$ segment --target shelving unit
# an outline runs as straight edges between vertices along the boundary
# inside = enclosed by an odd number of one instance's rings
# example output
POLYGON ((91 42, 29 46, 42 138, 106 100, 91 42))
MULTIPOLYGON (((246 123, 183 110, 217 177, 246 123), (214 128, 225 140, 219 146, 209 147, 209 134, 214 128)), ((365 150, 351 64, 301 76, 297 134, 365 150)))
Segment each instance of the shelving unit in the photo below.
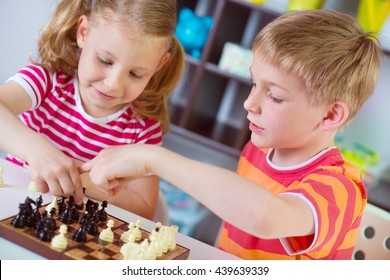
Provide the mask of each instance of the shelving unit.
POLYGON ((195 59, 187 54, 185 71, 182 79, 172 95, 170 101, 172 128, 173 133, 185 134, 190 131, 189 137, 196 135, 196 139, 211 147, 233 156, 238 156, 240 151, 249 138, 248 124, 246 118, 246 112, 242 106, 250 90, 250 80, 222 70, 218 66, 225 43, 232 42, 251 49, 252 41, 260 29, 280 14, 256 4, 242 0, 178 0, 179 10, 184 7, 190 8, 199 16, 213 16, 213 26, 209 34, 208 41, 204 47, 201 59, 195 59))

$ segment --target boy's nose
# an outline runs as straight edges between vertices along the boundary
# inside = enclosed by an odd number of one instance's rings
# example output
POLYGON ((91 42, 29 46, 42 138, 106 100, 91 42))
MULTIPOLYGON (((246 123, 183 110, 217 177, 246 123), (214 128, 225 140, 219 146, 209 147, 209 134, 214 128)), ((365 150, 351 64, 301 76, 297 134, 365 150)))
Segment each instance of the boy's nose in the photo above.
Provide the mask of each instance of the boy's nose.
POLYGON ((249 112, 260 114, 261 112, 261 106, 259 98, 256 98, 254 93, 252 91, 244 102, 244 108, 249 112))

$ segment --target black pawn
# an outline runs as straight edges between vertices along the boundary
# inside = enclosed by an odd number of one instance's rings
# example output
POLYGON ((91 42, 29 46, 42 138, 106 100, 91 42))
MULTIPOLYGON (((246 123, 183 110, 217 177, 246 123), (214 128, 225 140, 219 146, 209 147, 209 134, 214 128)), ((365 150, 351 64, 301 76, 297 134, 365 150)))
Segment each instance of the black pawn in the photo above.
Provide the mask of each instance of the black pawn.
POLYGON ((98 215, 99 221, 104 222, 107 220, 107 214, 105 210, 106 206, 107 208, 108 203, 105 199, 102 203, 101 207, 103 207, 98 211, 98 215))
POLYGON ((86 227, 88 233, 94 236, 98 235, 99 233, 97 222, 98 222, 98 218, 96 213, 94 213, 90 218, 86 227))
POLYGON ((61 215, 62 215, 62 213, 66 210, 66 206, 65 199, 64 195, 61 195, 61 196, 58 203, 58 214, 61 215))
POLYGON ((87 239, 87 233, 85 228, 85 224, 83 224, 78 228, 80 229, 76 230, 72 237, 73 240, 79 242, 85 242, 87 239))
POLYGON ((54 216, 56 212, 56 209, 54 208, 52 208, 50 212, 50 216, 47 220, 46 223, 48 226, 49 230, 54 231, 57 229, 56 219, 55 221, 54 216))
POLYGON ((43 229, 39 232, 38 236, 39 240, 44 241, 46 242, 51 241, 52 237, 53 237, 53 233, 52 232, 49 228, 48 225, 44 225, 43 229))

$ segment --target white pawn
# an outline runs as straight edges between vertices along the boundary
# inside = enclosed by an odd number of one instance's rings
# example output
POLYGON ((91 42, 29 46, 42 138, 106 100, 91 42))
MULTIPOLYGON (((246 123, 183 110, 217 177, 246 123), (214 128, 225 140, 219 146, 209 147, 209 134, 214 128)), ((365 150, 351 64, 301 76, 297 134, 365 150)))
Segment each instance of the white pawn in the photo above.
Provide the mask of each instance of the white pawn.
POLYGON ((175 236, 178 231, 178 226, 174 225, 169 226, 171 227, 167 227, 169 233, 168 238, 168 249, 171 251, 175 249, 176 247, 176 240, 175 236))
POLYGON ((107 223, 107 228, 101 231, 100 236, 99 234, 99 239, 103 241, 108 243, 112 243, 114 239, 114 235, 112 231, 112 227, 114 226, 114 221, 111 219, 109 219, 107 223))
POLYGON ((131 222, 128 226, 128 231, 122 233, 120 240, 125 243, 129 242, 129 237, 132 233, 135 227, 135 223, 133 222, 131 222))
POLYGON ((65 236, 65 235, 67 231, 67 225, 63 224, 64 225, 61 225, 59 230, 59 234, 54 237, 51 242, 51 246, 57 249, 63 250, 66 249, 68 244, 67 239, 65 236))
POLYGON ((135 241, 140 241, 142 238, 142 233, 140 229, 142 224, 141 220, 137 220, 135 224, 136 225, 132 232, 133 233, 135 237, 135 241))

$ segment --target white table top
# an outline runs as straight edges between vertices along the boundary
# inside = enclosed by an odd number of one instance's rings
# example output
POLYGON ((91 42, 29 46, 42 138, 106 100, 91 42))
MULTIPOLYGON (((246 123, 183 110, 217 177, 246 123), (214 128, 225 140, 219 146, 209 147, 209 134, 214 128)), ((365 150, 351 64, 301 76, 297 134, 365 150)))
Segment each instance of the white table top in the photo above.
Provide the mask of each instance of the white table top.
MULTIPOLYGON (((0 165, 3 169, 3 178, 4 184, 0 189, 0 220, 10 217, 18 213, 18 204, 23 202, 27 196, 35 200, 40 194, 27 189, 27 187, 31 180, 29 173, 25 169, 0 158, 0 165)), ((177 232, 176 239, 177 243, 190 249, 189 259, 196 260, 207 260, 216 259, 221 260, 234 259, 238 258, 219 249, 177 232)), ((45 258, 1 237, 0 238, 0 259, 21 259, 25 260, 30 259, 43 259, 45 258)), ((142 227, 146 230, 151 231, 154 227, 155 223, 151 221, 112 205, 108 205, 106 211, 110 214, 125 221, 134 221, 138 219, 142 220, 142 227)), ((49 194, 43 194, 42 196, 44 203, 50 203, 53 197, 49 194)))

